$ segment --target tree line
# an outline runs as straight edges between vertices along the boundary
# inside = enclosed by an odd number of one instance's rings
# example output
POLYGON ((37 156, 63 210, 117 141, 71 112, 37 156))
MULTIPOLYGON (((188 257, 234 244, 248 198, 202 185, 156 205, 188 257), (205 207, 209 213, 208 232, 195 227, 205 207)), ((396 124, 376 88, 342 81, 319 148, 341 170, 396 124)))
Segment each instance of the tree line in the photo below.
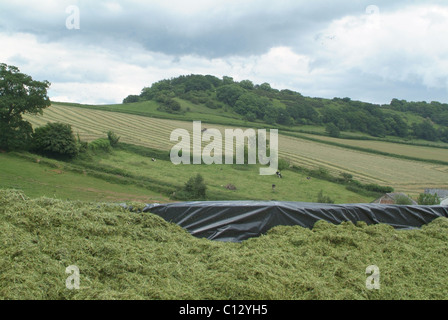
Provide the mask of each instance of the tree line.
POLYGON ((129 103, 152 100, 160 104, 159 110, 171 113, 185 113, 180 104, 175 98, 183 99, 198 105, 202 104, 211 109, 222 109, 235 112, 245 120, 252 122, 261 122, 273 125, 293 126, 308 125, 324 126, 330 136, 339 137, 342 131, 361 132, 376 137, 394 136, 402 138, 419 139, 448 142, 448 105, 437 102, 408 102, 404 100, 393 99, 390 104, 381 105, 352 100, 348 98, 339 98, 327 99, 306 97, 299 93, 291 90, 280 90, 272 88, 269 83, 255 84, 249 80, 236 81, 226 75, 222 79, 211 75, 193 75, 193 74, 159 81, 148 87, 143 88, 140 95, 131 95, 124 99, 123 103, 129 103), (418 121, 410 122, 407 116, 411 114, 418 116, 418 121))

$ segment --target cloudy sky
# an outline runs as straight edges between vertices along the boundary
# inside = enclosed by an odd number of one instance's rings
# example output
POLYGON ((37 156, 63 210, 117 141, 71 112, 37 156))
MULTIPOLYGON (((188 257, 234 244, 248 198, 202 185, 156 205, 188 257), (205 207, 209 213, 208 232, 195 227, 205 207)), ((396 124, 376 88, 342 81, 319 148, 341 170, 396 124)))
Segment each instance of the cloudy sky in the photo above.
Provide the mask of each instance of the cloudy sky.
POLYGON ((249 79, 258 84, 269 82, 273 88, 295 90, 306 96, 330 98, 344 97, 376 103, 389 103, 392 97, 412 101, 435 101, 448 102, 448 1, 374 0, 307 1, 303 0, 174 0, 156 1, 120 0, 112 1, 94 0, 16 0, 0 2, 0 62, 16 66, 37 80, 49 80, 52 84, 49 94, 53 101, 102 104, 119 103, 129 94, 139 94, 142 88, 160 80, 190 74, 210 74, 218 77, 231 76, 237 81, 249 79))

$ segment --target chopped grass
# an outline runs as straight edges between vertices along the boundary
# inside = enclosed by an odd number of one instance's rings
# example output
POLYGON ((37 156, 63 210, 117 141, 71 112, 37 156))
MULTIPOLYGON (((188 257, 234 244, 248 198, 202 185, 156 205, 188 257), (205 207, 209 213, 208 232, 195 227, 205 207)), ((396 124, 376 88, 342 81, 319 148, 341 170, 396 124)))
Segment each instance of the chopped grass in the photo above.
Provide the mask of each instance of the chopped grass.
POLYGON ((389 226, 344 223, 338 226, 319 221, 312 230, 297 227, 277 227, 269 231, 267 235, 238 243, 215 242, 195 238, 179 227, 151 214, 132 213, 113 205, 75 201, 70 202, 45 198, 29 200, 20 191, 4 190, 0 192, 0 299, 59 299, 80 300, 133 299, 196 300, 200 299, 221 300, 239 300, 360 299, 446 299, 448 292, 447 255, 448 219, 440 218, 420 230, 398 231, 389 226), (376 264, 380 270, 380 289, 371 291, 366 288, 366 267, 376 264), (69 290, 64 286, 68 276, 65 271, 71 264, 80 268, 80 290, 69 290))

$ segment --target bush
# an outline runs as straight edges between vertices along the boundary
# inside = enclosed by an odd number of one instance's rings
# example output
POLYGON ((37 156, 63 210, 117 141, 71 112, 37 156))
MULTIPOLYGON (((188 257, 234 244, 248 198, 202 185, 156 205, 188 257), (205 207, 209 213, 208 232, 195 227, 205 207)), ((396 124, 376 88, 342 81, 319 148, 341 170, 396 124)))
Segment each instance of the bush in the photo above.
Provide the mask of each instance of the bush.
POLYGON ((326 180, 332 179, 332 177, 330 173, 326 168, 320 167, 318 169, 310 170, 310 175, 315 176, 313 177, 320 178, 326 180))
POLYGON ((111 145, 109 140, 105 138, 100 138, 89 143, 88 148, 89 146, 89 150, 96 152, 98 151, 109 152, 111 151, 111 145))
POLYGON ((413 203, 411 199, 403 195, 399 195, 395 197, 395 204, 400 205, 412 205, 413 203))
POLYGON ((107 135, 111 146, 114 147, 117 145, 120 139, 120 137, 116 135, 113 131, 108 131, 107 135))
POLYGON ((180 103, 175 100, 171 98, 167 98, 165 97, 159 101, 162 105, 157 108, 158 111, 167 112, 172 114, 173 113, 177 113, 181 112, 181 107, 180 103))
POLYGON ((222 108, 222 105, 221 104, 216 102, 212 100, 208 100, 205 104, 205 106, 211 109, 218 109, 222 108))
POLYGON ((87 152, 88 148, 88 142, 82 141, 78 132, 77 136, 77 140, 76 142, 79 153, 83 153, 87 152))
POLYGON ((388 187, 382 186, 375 184, 367 184, 369 185, 365 185, 364 188, 369 191, 380 193, 390 193, 394 192, 394 189, 392 187, 388 187))
POLYGON ((36 129, 33 135, 32 147, 33 151, 43 154, 50 157, 63 158, 74 158, 79 152, 79 147, 76 141, 70 125, 61 123, 49 123, 46 125, 36 129))
POLYGON ((201 200, 206 198, 206 192, 207 188, 202 175, 198 174, 194 177, 191 177, 185 185, 183 189, 175 193, 174 198, 181 200, 201 200))
POLYGON ((353 180, 353 175, 343 172, 345 173, 341 173, 340 175, 345 182, 349 182, 353 180))
POLYGON ((282 158, 281 157, 278 161, 278 169, 279 171, 283 171, 289 169, 291 164, 290 163, 289 161, 282 158))
POLYGON ((335 201, 328 196, 326 196, 324 195, 322 190, 318 193, 317 198, 317 203, 326 203, 333 204, 335 201))
POLYGON ((420 194, 417 201, 419 205, 439 205, 440 203, 439 197, 436 193, 435 195, 423 193, 421 194, 420 194))

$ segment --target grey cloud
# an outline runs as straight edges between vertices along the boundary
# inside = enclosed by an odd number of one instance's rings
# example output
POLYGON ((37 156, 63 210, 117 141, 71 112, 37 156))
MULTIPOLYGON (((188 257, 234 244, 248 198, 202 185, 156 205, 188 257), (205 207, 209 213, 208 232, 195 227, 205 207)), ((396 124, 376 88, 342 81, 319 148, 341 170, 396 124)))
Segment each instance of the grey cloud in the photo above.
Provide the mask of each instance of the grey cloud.
MULTIPOLYGON (((331 1, 284 0, 274 1, 260 0, 230 1, 214 6, 208 6, 206 10, 171 10, 160 1, 136 1, 131 0, 115 1, 122 7, 122 11, 107 10, 106 4, 112 2, 96 0, 28 1, 0 2, 0 33, 26 32, 36 35, 40 42, 66 44, 70 47, 77 46, 92 54, 101 50, 108 52, 112 62, 119 61, 145 68, 149 66, 163 73, 175 64, 196 74, 196 66, 184 66, 182 57, 190 55, 199 56, 207 59, 222 58, 230 64, 230 56, 258 56, 277 46, 291 47, 295 53, 305 55, 311 58, 310 72, 315 69, 328 70, 323 77, 311 77, 307 83, 297 83, 293 89, 309 96, 319 96, 328 98, 349 96, 355 99, 387 104, 394 97, 412 100, 434 100, 447 101, 446 89, 426 88, 420 78, 403 81, 392 74, 412 63, 395 53, 384 50, 380 59, 392 68, 386 78, 354 69, 339 70, 332 58, 321 54, 321 49, 331 40, 332 34, 328 27, 334 21, 348 15, 364 15, 369 4, 377 6, 380 13, 397 12, 401 9, 414 4, 424 5, 437 4, 446 6, 446 0, 430 0, 425 2, 414 0, 353 0, 331 1), (81 16, 81 30, 67 30, 64 23, 68 15, 64 10, 71 4, 79 5, 81 16), (150 55, 153 59, 147 57, 145 51, 157 52, 150 55), (339 71, 333 74, 335 67, 339 71)), ((113 65, 99 66, 90 70, 88 62, 79 68, 61 69, 57 66, 40 71, 39 78, 61 83, 68 82, 108 82, 111 78, 108 68, 113 69, 113 65)), ((294 80, 272 76, 261 81, 281 83, 294 80)), ((18 65, 27 64, 19 54, 9 59, 18 65)), ((179 2, 178 6, 188 6, 189 2, 179 2)), ((88 54, 81 59, 88 60, 88 54)), ((412 61, 414 66, 420 61, 412 61)))
MULTIPOLYGON (((191 14, 170 11, 157 5, 157 2, 149 2, 119 1, 123 11, 117 13, 107 10, 103 1, 78 1, 81 14, 81 30, 66 30, 64 21, 68 16, 65 9, 69 2, 65 1, 49 12, 40 12, 37 4, 24 9, 12 4, 1 4, 3 26, 0 31, 7 25, 9 29, 36 34, 44 41, 72 40, 90 44, 110 43, 112 38, 115 43, 138 42, 148 50, 171 55, 186 55, 193 54, 211 58, 241 55, 261 54, 278 45, 293 46, 297 51, 312 52, 312 45, 304 41, 309 33, 314 34, 331 21, 348 14, 364 14, 369 1, 359 1, 347 0, 335 2, 325 1, 292 1, 252 1, 250 6, 244 5, 238 11, 238 3, 220 5, 207 12, 198 11, 191 14)), ((384 10, 392 7, 397 8, 411 1, 397 1, 392 4, 387 0, 376 1, 378 6, 384 10)))

